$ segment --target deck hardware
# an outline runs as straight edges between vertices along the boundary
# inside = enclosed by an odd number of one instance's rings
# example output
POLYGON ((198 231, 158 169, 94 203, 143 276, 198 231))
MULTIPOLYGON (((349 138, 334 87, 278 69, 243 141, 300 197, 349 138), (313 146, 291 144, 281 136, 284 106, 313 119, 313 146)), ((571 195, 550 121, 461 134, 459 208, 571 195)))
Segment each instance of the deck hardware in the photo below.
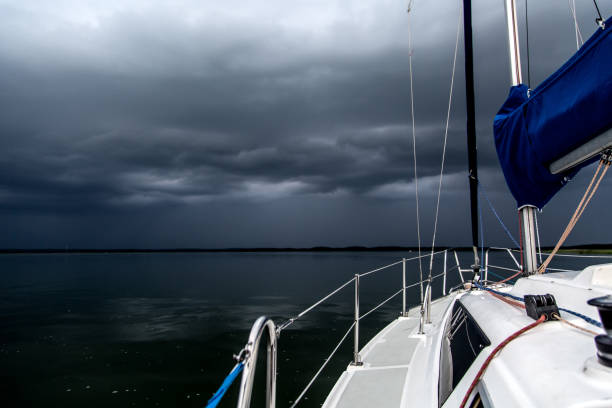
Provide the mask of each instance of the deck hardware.
POLYGON ((354 308, 354 321, 355 325, 354 330, 354 356, 353 361, 351 364, 355 366, 359 366, 364 365, 359 354, 359 322, 360 318, 359 313, 359 287, 360 275, 355 273, 354 277, 355 285, 354 308))
POLYGON ((240 384, 240 388, 237 406, 239 408, 246 408, 250 406, 252 390, 259 346, 262 337, 267 330, 268 334, 267 357, 266 394, 266 408, 275 408, 276 398, 277 345, 277 337, 276 327, 272 319, 262 316, 255 321, 251 329, 246 347, 235 358, 244 358, 244 366, 240 384))
POLYGON ((443 287, 442 292, 445 297, 446 294, 446 288, 447 268, 447 250, 444 251, 444 252, 443 279, 443 287))
POLYGON ((405 317, 407 316, 406 309, 406 258, 402 258, 402 307, 401 316, 405 317))
POLYGON ((597 307, 603 327, 606 333, 598 335, 595 338, 598 359, 600 363, 608 367, 612 367, 612 295, 609 295, 591 299, 587 301, 588 304, 597 307))
POLYGON ((431 288, 430 283, 426 287, 424 296, 423 300, 421 304, 419 329, 418 334, 424 334, 424 328, 426 321, 429 323, 431 322, 430 318, 431 288))
POLYGON ((603 164, 608 164, 612 163, 612 149, 605 149, 601 154, 601 161, 605 163, 603 164))
POLYGON ((542 315, 545 315, 547 321, 553 320, 553 314, 559 315, 559 311, 554 296, 550 293, 545 295, 525 295, 524 300, 526 311, 528 316, 536 320, 542 315))

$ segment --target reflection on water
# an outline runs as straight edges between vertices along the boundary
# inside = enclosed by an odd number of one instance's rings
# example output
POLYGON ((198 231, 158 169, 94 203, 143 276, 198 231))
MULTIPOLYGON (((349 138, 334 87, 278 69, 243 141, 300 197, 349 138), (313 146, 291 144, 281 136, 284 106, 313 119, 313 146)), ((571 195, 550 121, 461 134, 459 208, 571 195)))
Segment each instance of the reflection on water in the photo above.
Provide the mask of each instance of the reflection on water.
MULTIPOLYGON (((239 253, 0 255, 0 308, 0 390, 5 406, 121 407, 144 406, 202 407, 234 364, 231 355, 244 346, 251 325, 258 316, 267 315, 280 322, 296 314, 358 273, 414 255, 410 253, 337 252, 333 253, 239 253)), ((278 406, 285 406, 296 397, 352 322, 353 286, 349 286, 283 332, 279 341, 278 406)), ((402 269, 399 265, 361 279, 361 309, 363 314, 400 288, 402 269)), ((352 342, 348 340, 304 400, 302 406, 319 406, 350 359, 352 342)), ((398 315, 402 297, 398 296, 362 321, 362 345, 381 328, 398 315)), ((496 253, 491 258, 496 264, 511 267, 513 262, 505 255, 496 253)), ((412 261, 408 268, 408 284, 417 281, 418 264, 412 261)), ((220 406, 235 406, 236 392, 234 387, 220 406)), ((409 291, 409 302, 414 305, 419 297, 418 286, 409 291)), ((448 286, 456 285, 459 280, 456 270, 449 273, 448 286)), ((254 406, 261 406, 264 396, 256 387, 254 406)), ((470 265, 470 253, 460 253, 463 266, 470 265)), ((437 279, 433 294, 440 294, 442 281, 437 279)), ((434 265, 434 274, 442 270, 441 257, 434 265)), ((256 383, 262 383, 264 370, 260 370, 256 383)), ((570 268, 582 266, 570 261, 570 268)))

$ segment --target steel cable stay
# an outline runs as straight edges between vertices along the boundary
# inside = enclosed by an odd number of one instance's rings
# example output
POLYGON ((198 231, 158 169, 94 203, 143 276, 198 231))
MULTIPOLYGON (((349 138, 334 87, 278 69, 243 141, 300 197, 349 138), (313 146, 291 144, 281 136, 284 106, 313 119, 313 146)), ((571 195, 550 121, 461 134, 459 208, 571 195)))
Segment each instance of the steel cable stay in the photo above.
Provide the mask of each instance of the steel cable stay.
POLYGON ((457 25, 455 46, 453 60, 451 77, 448 103, 443 142, 443 146, 439 178, 434 224, 432 239, 430 264, 429 265, 429 274, 430 278, 433 266, 433 259, 437 229, 439 212, 440 201, 444 170, 445 159, 447 146, 448 133, 452 103, 454 84, 454 80, 456 69, 456 64, 462 17, 463 9, 460 8, 457 25))
POLYGON ((579 25, 577 19, 575 0, 568 0, 569 2, 569 7, 571 14, 575 31, 576 43, 576 49, 578 50, 584 43, 584 42, 579 25))
POLYGON ((514 237, 499 215, 489 198, 480 180, 478 183, 479 191, 488 203, 489 207, 496 218, 508 236, 515 246, 519 247, 520 245, 514 237))
MULTIPOLYGON (((410 92, 410 104, 411 118, 412 134, 413 156, 414 169, 415 191, 416 213, 417 238, 418 244, 419 266, 420 280, 423 280, 421 256, 421 240, 420 227, 419 204, 417 163, 416 140, 414 106, 413 76, 412 63, 412 56, 413 52, 412 45, 412 36, 411 32, 412 30, 410 18, 412 6, 412 0, 410 0, 407 10, 408 16, 407 22, 408 36, 409 62, 410 92)), ((422 284, 421 285, 421 293, 423 293, 422 284)))

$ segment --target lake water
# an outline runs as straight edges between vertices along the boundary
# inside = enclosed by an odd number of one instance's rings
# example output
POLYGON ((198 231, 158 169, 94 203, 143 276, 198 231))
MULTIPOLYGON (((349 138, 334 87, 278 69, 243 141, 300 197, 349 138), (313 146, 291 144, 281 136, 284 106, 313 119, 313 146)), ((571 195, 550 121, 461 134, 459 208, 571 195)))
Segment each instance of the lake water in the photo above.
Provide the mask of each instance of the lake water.
MULTIPOLYGON (((267 315, 279 323, 298 313, 355 275, 415 254, 406 252, 301 252, 245 253, 175 253, 0 255, 0 393, 5 407, 203 407, 234 364, 231 356, 244 346, 251 326, 258 316, 267 315)), ((279 342, 277 407, 288 406, 308 382, 352 322, 354 286, 350 286, 282 332, 279 342)), ((399 265, 361 278, 361 312, 364 313, 401 288, 401 269, 399 265)), ((352 338, 350 336, 299 406, 319 407, 352 356, 352 338)), ((361 321, 361 346, 398 314, 401 307, 400 295, 361 321)), ((252 406, 262 406, 265 395, 261 386, 265 372, 260 362, 252 406)), ((511 267, 513 262, 505 253, 491 255, 491 263, 511 267)), ((418 262, 408 262, 407 283, 418 281, 418 262)), ((219 406, 235 406, 238 388, 235 384, 219 406)), ((408 291, 410 306, 418 304, 418 287, 408 291)), ((459 283, 457 270, 448 273, 448 288, 459 283)), ((459 253, 462 266, 467 267, 471 260, 471 253, 459 253)), ((434 297, 441 295, 442 278, 435 280, 434 297)), ((433 274, 442 272, 442 257, 437 256, 433 274)), ((455 265, 454 257, 449 253, 448 266, 455 265)), ((428 270, 428 260, 423 260, 423 269, 428 270)), ((497 271, 507 277, 509 272, 497 271)))

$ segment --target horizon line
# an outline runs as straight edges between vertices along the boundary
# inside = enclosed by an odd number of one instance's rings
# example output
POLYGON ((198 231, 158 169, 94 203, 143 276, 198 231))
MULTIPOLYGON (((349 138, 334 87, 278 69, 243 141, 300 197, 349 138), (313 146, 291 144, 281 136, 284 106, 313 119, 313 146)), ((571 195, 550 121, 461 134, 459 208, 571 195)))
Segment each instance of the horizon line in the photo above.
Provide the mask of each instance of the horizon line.
MULTIPOLYGON (((375 246, 371 247, 354 245, 354 246, 339 247, 325 246, 303 247, 240 247, 218 248, 198 248, 194 247, 178 248, 63 248, 0 248, 0 254, 21 254, 28 253, 32 254, 41 253, 139 253, 194 253, 199 252, 203 253, 220 252, 368 252, 417 251, 420 249, 415 246, 375 246)), ((563 247, 563 249, 587 249, 591 250, 598 249, 612 249, 612 244, 581 244, 563 247)), ((468 250, 472 250, 472 246, 436 246, 433 251, 448 250, 456 250, 461 251, 468 250)), ((431 251, 431 248, 425 248, 421 247, 421 252, 426 253, 431 251)), ((554 246, 543 246, 541 250, 551 250, 554 246)))

